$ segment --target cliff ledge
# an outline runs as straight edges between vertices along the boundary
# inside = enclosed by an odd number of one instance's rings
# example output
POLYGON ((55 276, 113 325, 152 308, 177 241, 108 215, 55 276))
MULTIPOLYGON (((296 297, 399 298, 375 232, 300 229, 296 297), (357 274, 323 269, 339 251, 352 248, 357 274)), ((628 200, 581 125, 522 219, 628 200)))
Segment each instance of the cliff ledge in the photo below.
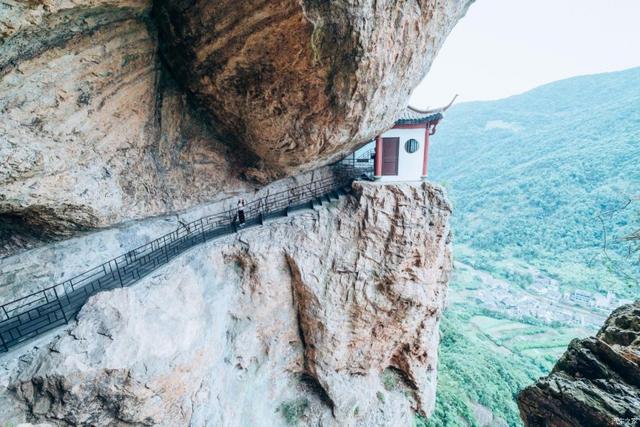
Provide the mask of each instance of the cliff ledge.
POLYGON ((439 318, 442 312, 451 265, 449 217, 451 208, 440 188, 427 183, 388 185, 355 182, 352 196, 255 228, 241 231, 235 236, 208 243, 181 256, 132 287, 101 293, 88 300, 77 320, 64 329, 2 357, 0 411, 9 422, 49 423, 55 425, 175 425, 274 426, 297 420, 306 425, 365 426, 410 425, 416 412, 430 414, 435 400, 439 318))

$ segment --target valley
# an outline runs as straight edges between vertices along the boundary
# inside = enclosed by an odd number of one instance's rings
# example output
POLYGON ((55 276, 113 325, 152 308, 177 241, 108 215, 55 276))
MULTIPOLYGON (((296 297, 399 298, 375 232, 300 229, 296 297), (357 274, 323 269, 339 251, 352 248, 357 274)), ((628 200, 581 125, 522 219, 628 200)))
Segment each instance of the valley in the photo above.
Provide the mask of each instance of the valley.
POLYGON ((453 426, 522 426, 515 397, 519 391, 548 373, 573 339, 595 335, 613 309, 637 299, 640 273, 635 245, 624 239, 638 228, 640 204, 637 200, 640 184, 640 103, 640 67, 625 71, 573 78, 545 85, 526 93, 498 101, 465 103, 452 107, 433 142, 431 179, 446 187, 455 209, 453 219, 455 266, 442 325, 436 413, 426 424, 430 427, 453 426))
POLYGON ((513 286, 507 281, 493 277, 490 273, 479 270, 461 262, 455 264, 456 274, 449 298, 449 304, 461 304, 474 302, 485 310, 510 319, 530 322, 548 326, 574 327, 589 330, 600 327, 612 309, 631 301, 618 298, 611 295, 592 294, 587 291, 580 290, 560 292, 558 283, 552 279, 541 275, 537 276, 538 280, 528 287, 513 286))

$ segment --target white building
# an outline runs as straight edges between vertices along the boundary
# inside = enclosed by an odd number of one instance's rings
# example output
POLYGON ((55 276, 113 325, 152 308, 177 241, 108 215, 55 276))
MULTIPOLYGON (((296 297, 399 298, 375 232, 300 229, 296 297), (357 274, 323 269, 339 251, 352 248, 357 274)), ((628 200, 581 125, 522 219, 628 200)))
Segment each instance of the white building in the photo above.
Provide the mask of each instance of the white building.
POLYGON ((428 172, 429 137, 435 133, 437 125, 443 118, 443 114, 453 102, 453 100, 448 106, 434 110, 422 111, 408 106, 402 115, 395 123, 393 128, 376 137, 374 141, 359 150, 355 155, 359 157, 372 153, 375 159, 374 174, 375 180, 385 182, 396 181, 417 181, 426 179, 428 172))
POLYGON ((570 300, 576 303, 589 306, 592 306, 594 302, 594 297, 592 293, 588 291, 578 289, 573 291, 570 295, 570 300))
POLYGON ((614 298, 613 293, 609 292, 605 295, 601 294, 596 294, 595 297, 594 306, 597 308, 606 309, 610 309, 613 304, 614 298))

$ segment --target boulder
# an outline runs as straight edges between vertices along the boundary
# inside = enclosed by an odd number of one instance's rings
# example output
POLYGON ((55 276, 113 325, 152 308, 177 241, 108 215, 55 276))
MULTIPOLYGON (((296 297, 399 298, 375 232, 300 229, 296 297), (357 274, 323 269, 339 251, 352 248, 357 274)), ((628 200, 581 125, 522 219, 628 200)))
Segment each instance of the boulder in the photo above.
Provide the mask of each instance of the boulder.
POLYGON ((183 86, 214 121, 220 133, 239 150, 252 156, 255 167, 269 170, 276 174, 291 174, 303 168, 316 167, 344 156, 391 126, 407 104, 410 93, 426 74, 439 49, 452 28, 465 13, 472 0, 382 0, 373 2, 366 0, 254 0, 239 2, 235 0, 157 0, 154 11, 158 19, 163 56, 183 86))

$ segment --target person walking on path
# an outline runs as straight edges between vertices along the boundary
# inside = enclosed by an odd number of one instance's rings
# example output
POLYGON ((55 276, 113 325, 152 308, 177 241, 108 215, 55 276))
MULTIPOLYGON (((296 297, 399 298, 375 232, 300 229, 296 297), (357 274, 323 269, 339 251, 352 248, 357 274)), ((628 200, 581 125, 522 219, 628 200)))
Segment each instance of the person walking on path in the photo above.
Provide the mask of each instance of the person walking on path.
POLYGON ((244 226, 244 225, 246 221, 244 207, 245 209, 245 203, 244 199, 240 199, 238 202, 237 207, 237 214, 238 222, 241 227, 244 226))

